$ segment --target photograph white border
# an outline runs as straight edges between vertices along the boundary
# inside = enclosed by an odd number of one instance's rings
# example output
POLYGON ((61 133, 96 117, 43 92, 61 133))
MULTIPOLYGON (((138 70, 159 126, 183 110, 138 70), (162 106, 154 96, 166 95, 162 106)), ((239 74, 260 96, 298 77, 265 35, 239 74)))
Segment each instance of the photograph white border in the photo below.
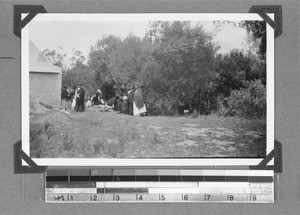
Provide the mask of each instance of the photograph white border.
MULTIPOLYGON (((136 159, 94 158, 31 158, 38 166, 90 166, 113 167, 181 167, 221 166, 239 166, 258 165, 264 158, 181 158, 175 159, 171 158, 157 159, 136 159)), ((136 21, 140 20, 155 21, 159 20, 164 21, 231 21, 254 20, 260 21, 263 20, 258 14, 252 13, 191 13, 150 13, 132 14, 128 13, 118 14, 92 14, 84 13, 78 14, 74 13, 70 14, 66 13, 41 13, 34 17, 31 21, 136 21)), ((21 32, 21 122, 22 150, 30 157, 29 120, 29 25, 26 25, 21 32)), ((274 131, 275 127, 274 122, 274 77, 275 73, 274 68, 274 29, 266 22, 267 30, 267 49, 266 53, 267 69, 267 131, 266 154, 270 153, 274 148, 274 131)), ((268 15, 274 19, 273 13, 268 15)), ((268 163, 273 165, 273 159, 268 163)), ((22 14, 22 18, 25 18, 26 14, 22 14)), ((22 165, 27 165, 24 161, 22 165)))

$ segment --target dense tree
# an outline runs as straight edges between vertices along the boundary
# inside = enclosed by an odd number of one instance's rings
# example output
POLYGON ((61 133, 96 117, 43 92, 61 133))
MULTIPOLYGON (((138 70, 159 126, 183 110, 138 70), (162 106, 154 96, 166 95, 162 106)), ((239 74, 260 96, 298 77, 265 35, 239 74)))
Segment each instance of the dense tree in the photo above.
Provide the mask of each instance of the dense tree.
POLYGON ((112 53, 116 50, 117 46, 121 43, 121 39, 118 37, 111 35, 110 35, 106 37, 103 37, 97 41, 94 45, 91 46, 90 51, 88 58, 88 65, 94 72, 95 70, 95 81, 97 84, 98 88, 101 88, 103 84, 108 85, 112 88, 115 84, 112 78, 112 76, 108 68, 109 62, 110 64, 109 58, 112 53))
POLYGON ((73 87, 80 83, 82 83, 85 88, 87 92, 87 94, 91 94, 95 91, 97 90, 97 85, 95 81, 95 72, 88 66, 85 63, 86 58, 84 57, 82 52, 78 50, 74 49, 72 51, 72 55, 69 60, 70 64, 70 67, 66 70, 65 75, 64 77, 63 75, 63 84, 68 86, 73 87))
POLYGON ((95 72, 90 69, 89 67, 84 64, 79 64, 79 63, 67 70, 67 74, 65 80, 64 79, 64 84, 71 87, 75 86, 80 83, 82 83, 85 89, 86 89, 87 95, 94 93, 97 89, 97 87, 94 80, 95 80, 95 72))
POLYGON ((248 35, 247 41, 253 52, 254 50, 261 60, 265 60, 266 58, 266 23, 267 22, 263 21, 245 20, 243 21, 238 21, 240 22, 232 21, 215 21, 213 22, 216 28, 219 30, 225 26, 226 25, 230 25, 236 27, 242 28, 246 30, 248 35))
POLYGON ((135 82, 141 71, 141 66, 144 62, 139 59, 141 55, 141 43, 140 38, 130 35, 122 42, 118 44, 115 51, 110 54, 109 58, 109 62, 108 67, 111 73, 112 78, 116 84, 116 89, 118 90, 127 88, 131 83, 135 82))
POLYGON ((62 68, 62 86, 67 84, 66 79, 67 81, 67 72, 68 68, 67 61, 67 54, 63 49, 62 47, 58 47, 58 49, 57 50, 53 50, 45 49, 42 51, 43 54, 48 57, 48 58, 53 64, 54 65, 59 67, 62 68))
POLYGON ((250 36, 249 40, 253 42, 258 48, 258 54, 261 59, 264 60, 266 59, 266 22, 264 21, 252 21, 247 20, 245 21, 241 21, 239 24, 239 26, 244 28, 246 29, 249 36, 250 36))
POLYGON ((115 85, 116 90, 119 91, 123 89, 129 90, 133 86, 138 86, 141 84, 146 84, 148 76, 147 72, 152 72, 144 68, 147 62, 151 61, 151 56, 153 48, 151 43, 146 40, 142 40, 136 36, 130 35, 125 39, 117 46, 115 51, 110 54, 109 58, 109 62, 108 67, 115 85))
POLYGON ((265 80, 265 71, 262 66, 262 61, 251 53, 245 54, 238 50, 233 50, 228 54, 218 55, 217 58, 218 65, 216 69, 217 77, 215 81, 216 90, 215 94, 222 94, 226 97, 229 96, 232 90, 237 90, 245 86, 246 81, 251 81, 256 79, 260 79, 265 80))
MULTIPOLYGON (((183 102, 185 103, 191 101, 197 94, 197 97, 202 97, 208 89, 215 76, 214 70, 216 61, 215 60, 216 47, 213 45, 211 36, 205 32, 201 26, 191 27, 189 22, 183 22, 176 21, 172 22, 154 22, 148 36, 155 46, 153 54, 155 62, 151 67, 154 68, 153 73, 153 85, 158 86, 149 90, 158 96, 157 100, 163 100, 169 113, 175 112, 177 106, 183 102)), ((195 105, 198 107, 201 105, 199 102, 195 105)))
POLYGON ((63 51, 63 48, 59 46, 57 50, 53 50, 45 49, 41 52, 46 56, 47 56, 50 61, 56 66, 60 67, 64 70, 68 69, 65 61, 67 56, 67 53, 63 51))
POLYGON ((79 50, 73 48, 72 51, 72 55, 70 59, 69 60, 71 69, 73 67, 84 65, 83 64, 85 63, 86 59, 83 55, 83 53, 79 50))

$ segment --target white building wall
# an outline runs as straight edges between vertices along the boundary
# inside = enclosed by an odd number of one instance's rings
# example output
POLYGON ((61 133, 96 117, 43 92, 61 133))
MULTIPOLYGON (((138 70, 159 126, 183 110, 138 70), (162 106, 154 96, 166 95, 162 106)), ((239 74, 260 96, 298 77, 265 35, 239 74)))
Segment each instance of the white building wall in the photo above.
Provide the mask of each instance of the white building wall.
POLYGON ((61 89, 62 77, 61 72, 59 73, 48 73, 30 72, 29 75, 29 83, 30 87, 29 92, 30 96, 30 100, 36 102, 42 102, 49 105, 56 107, 60 106, 61 89))

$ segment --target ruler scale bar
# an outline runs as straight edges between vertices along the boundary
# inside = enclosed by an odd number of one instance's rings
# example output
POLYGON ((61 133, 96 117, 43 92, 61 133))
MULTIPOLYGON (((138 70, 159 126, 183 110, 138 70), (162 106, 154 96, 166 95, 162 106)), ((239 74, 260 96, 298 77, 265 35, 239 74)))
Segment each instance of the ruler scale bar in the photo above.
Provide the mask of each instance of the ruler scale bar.
POLYGON ((45 197, 47 202, 56 203, 69 202, 67 203, 102 202, 203 202, 242 203, 274 203, 274 172, 269 170, 187 170, 180 170, 126 169, 73 169, 51 169, 46 172, 46 176, 45 197))
POLYGON ((179 193, 165 193, 155 194, 157 193, 145 194, 141 193, 137 194, 133 193, 132 194, 124 193, 126 194, 121 193, 89 194, 84 193, 82 194, 78 193, 70 194, 55 194, 51 193, 46 195, 46 201, 51 203, 55 203, 68 202, 68 203, 75 202, 81 203, 90 202, 116 202, 120 201, 131 202, 161 202, 165 201, 178 202, 185 202, 183 201, 192 202, 208 202, 215 203, 219 202, 224 203, 274 203, 274 199, 271 195, 261 194, 235 194, 213 193, 200 194, 188 193, 181 194, 179 193))

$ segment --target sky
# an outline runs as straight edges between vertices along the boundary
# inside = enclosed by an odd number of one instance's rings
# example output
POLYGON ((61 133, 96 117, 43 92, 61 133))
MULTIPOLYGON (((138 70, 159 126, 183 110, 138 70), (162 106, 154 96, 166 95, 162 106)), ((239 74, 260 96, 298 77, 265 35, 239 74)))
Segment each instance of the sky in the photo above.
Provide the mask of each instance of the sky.
MULTIPOLYGON (((87 59, 90 48, 90 46, 94 44, 103 36, 112 34, 118 36, 122 39, 126 38, 130 33, 141 38, 145 36, 145 34, 149 29, 149 22, 145 21, 69 21, 33 21, 29 23, 29 39, 41 50, 45 49, 56 50, 60 47, 71 56, 72 50, 74 48, 81 51, 87 59)), ((206 31, 214 33, 215 36, 213 41, 222 47, 217 51, 220 53, 227 53, 234 49, 247 49, 246 37, 247 33, 245 29, 234 27, 230 25, 226 25, 216 32, 216 29, 212 22, 208 21, 199 22, 201 23, 206 31)), ((196 23, 192 23, 193 26, 196 23)))

